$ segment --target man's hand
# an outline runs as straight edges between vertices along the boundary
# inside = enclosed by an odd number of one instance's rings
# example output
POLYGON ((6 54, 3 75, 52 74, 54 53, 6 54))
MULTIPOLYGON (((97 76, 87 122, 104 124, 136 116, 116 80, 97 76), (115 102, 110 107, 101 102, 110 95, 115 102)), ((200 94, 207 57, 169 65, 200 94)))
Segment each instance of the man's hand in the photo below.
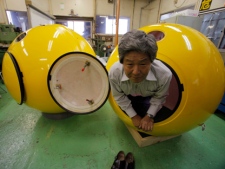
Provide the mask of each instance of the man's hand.
POLYGON ((133 123, 135 127, 139 127, 140 126, 141 118, 139 115, 135 115, 135 116, 131 118, 133 123))
POLYGON ((153 129, 154 124, 154 120, 146 115, 145 117, 141 119, 140 123, 139 128, 145 131, 152 131, 153 129))

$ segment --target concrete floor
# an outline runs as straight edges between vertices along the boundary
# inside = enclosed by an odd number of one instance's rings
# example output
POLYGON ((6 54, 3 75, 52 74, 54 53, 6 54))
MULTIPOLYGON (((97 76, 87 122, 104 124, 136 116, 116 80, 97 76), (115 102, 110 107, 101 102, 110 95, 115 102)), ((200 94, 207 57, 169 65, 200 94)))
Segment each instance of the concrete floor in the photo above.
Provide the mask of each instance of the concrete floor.
MULTIPOLYGON (((205 132, 199 127, 194 129, 175 138, 149 146, 140 148, 135 141, 123 123, 113 111, 108 102, 100 109, 96 112, 88 115, 76 115, 66 119, 60 120, 53 120, 43 117, 41 112, 25 105, 18 105, 11 97, 8 93, 5 93, 0 87, 0 93, 1 97, 0 102, 0 169, 110 169, 113 162, 114 158, 118 151, 123 150, 127 153, 131 151, 134 155, 136 163, 136 169, 225 169, 225 118, 224 114, 219 114, 213 115, 205 122, 206 126, 205 132)), ((3 89, 5 89, 4 85, 0 84, 3 89)))

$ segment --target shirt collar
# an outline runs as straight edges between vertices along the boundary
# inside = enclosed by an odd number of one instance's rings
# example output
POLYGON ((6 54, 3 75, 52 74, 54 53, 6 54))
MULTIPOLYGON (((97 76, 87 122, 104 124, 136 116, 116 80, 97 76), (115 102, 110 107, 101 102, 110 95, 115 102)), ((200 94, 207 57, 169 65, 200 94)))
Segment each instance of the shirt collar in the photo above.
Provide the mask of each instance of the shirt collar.
MULTIPOLYGON (((157 81, 156 77, 155 76, 151 70, 150 70, 147 76, 146 75, 146 80, 153 81, 157 81)), ((121 81, 126 81, 130 79, 126 76, 126 75, 124 71, 122 77, 121 81)))
POLYGON ((130 79, 126 76, 126 75, 124 71, 123 72, 123 73, 121 81, 126 81, 130 79))
POLYGON ((146 80, 153 81, 157 81, 156 77, 155 76, 151 70, 150 70, 146 78, 146 80))

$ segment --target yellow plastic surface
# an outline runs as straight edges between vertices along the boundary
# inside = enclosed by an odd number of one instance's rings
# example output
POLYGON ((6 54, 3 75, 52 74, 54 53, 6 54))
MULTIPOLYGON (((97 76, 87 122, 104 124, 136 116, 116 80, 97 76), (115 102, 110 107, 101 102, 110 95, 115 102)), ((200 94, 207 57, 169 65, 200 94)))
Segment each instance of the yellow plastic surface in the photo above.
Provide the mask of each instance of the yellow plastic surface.
MULTIPOLYGON (((21 40, 17 38, 13 41, 8 50, 15 58, 23 75, 23 80, 25 91, 25 103, 29 106, 37 109, 43 112, 48 113, 57 113, 66 112, 62 108, 57 105, 52 98, 48 90, 47 81, 47 76, 50 68, 56 59, 65 54, 71 52, 82 52, 87 53, 95 57, 96 56, 94 51, 87 41, 81 36, 65 26, 54 24, 55 25, 38 26, 31 29, 26 32, 26 36, 21 40)), ((10 93, 18 93, 18 89, 17 87, 13 89, 7 85, 6 86, 10 93)), ((3 63, 3 76, 5 77, 10 76, 9 71, 5 71, 5 66, 3 63)), ((13 78, 9 84, 14 85, 13 78)), ((14 99, 18 100, 17 95, 14 99)))
MULTIPOLYGON (((145 132, 145 133, 157 136, 176 135, 186 132, 204 123, 217 108, 221 100, 224 93, 225 82, 224 75, 224 66, 222 58, 219 52, 212 42, 199 32, 189 27, 176 24, 170 24, 160 24, 147 26, 139 29, 149 33, 155 31, 160 31, 166 34, 164 38, 157 42, 158 48, 157 58, 169 65, 176 73, 180 81, 184 88, 180 104, 176 111, 170 117, 163 121, 156 123, 152 132, 145 132)), ((116 113, 123 122, 137 130, 139 130, 133 126, 131 119, 125 115, 114 100, 111 94, 110 95, 109 100, 112 107, 116 113)), ((116 47, 108 61, 106 66, 107 70, 118 60, 118 51, 116 47)))
POLYGON ((12 59, 8 53, 5 53, 3 62, 4 66, 4 67, 3 71, 5 76, 4 77, 4 83, 7 87, 8 90, 11 95, 16 101, 18 104, 22 104, 23 101, 22 94, 23 91, 21 91, 19 78, 18 73, 20 73, 12 59))

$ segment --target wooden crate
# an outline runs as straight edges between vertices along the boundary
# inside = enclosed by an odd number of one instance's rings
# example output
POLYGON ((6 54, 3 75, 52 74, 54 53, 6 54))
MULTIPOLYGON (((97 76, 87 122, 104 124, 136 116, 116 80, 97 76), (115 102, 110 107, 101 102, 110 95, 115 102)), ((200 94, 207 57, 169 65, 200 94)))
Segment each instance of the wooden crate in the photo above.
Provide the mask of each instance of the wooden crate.
POLYGON ((179 136, 181 135, 169 136, 148 136, 142 137, 140 133, 132 128, 125 124, 125 125, 131 134, 138 145, 139 147, 143 147, 155 144, 161 142, 174 138, 179 136))

